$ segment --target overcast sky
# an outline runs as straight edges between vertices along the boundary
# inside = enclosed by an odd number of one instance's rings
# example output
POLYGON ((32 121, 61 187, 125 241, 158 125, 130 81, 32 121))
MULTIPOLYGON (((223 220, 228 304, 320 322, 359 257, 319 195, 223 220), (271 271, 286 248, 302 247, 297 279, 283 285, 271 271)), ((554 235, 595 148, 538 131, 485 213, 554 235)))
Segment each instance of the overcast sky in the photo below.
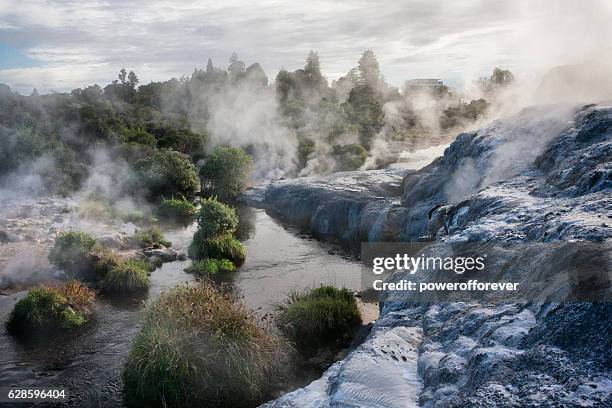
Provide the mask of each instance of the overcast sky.
POLYGON ((488 73, 496 66, 506 67, 520 74, 557 64, 576 62, 610 50, 612 42, 612 0, 388 0, 206 1, 89 0, 59 1, 0 0, 0 81, 23 93, 30 93, 35 86, 41 92, 52 90, 64 91, 94 83, 103 85, 113 80, 121 67, 134 70, 143 83, 191 74, 195 66, 204 67, 209 56, 216 66, 225 67, 232 50, 248 64, 258 61, 271 78, 282 68, 293 70, 303 66, 305 56, 311 48, 319 53, 323 72, 329 80, 336 79, 354 67, 363 49, 372 48, 378 56, 384 76, 391 84, 400 85, 407 79, 422 77, 440 77, 456 86, 488 73))

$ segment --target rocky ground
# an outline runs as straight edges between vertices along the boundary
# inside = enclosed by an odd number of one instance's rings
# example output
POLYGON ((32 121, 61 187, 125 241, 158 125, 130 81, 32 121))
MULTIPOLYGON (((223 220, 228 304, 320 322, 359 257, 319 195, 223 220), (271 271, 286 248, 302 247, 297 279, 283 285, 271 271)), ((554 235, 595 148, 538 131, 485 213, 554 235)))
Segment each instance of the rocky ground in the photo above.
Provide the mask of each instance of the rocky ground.
MULTIPOLYGON (((366 173, 343 173, 328 178, 282 181, 252 192, 246 199, 324 238, 357 243, 364 241, 431 241, 425 252, 443 255, 451 245, 466 244, 495 253, 499 276, 536 289, 543 296, 506 299, 492 296, 476 301, 429 301, 401 292, 386 292, 381 301, 381 315, 368 338, 345 359, 331 367, 321 379, 266 405, 270 407, 346 407, 350 406, 405 407, 541 407, 612 406, 612 336, 612 316, 610 278, 612 227, 612 108, 604 106, 569 107, 551 106, 527 109, 516 117, 496 122, 476 132, 461 134, 441 157, 419 171, 384 170, 366 173), (601 300, 597 302, 567 301, 585 293, 584 282, 587 286, 586 297, 577 300, 601 300)), ((397 272, 389 279, 398 280, 407 277, 405 272, 397 272)), ((419 278, 431 278, 425 272, 419 278)))

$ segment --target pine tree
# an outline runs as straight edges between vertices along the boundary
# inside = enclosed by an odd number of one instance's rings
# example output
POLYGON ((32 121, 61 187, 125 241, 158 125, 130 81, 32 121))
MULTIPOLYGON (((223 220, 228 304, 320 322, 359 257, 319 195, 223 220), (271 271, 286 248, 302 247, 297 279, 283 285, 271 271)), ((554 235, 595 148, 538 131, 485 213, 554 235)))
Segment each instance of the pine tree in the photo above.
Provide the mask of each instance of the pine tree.
POLYGON ((381 78, 379 64, 375 55, 372 50, 366 50, 363 54, 358 63, 358 67, 360 75, 359 82, 363 85, 368 85, 375 89, 377 88, 381 78))
POLYGON ((209 56, 206 69, 206 73, 209 74, 213 73, 214 71, 213 62, 212 64, 212 60, 209 56))

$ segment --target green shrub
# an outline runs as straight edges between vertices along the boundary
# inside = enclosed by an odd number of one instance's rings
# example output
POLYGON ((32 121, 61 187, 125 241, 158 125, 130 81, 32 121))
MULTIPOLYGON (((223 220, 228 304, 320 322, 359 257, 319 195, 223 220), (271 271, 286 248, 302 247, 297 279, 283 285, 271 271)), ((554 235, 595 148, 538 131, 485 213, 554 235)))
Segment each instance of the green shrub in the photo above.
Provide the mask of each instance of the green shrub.
POLYGON ((137 407, 242 407, 255 406, 268 396, 270 389, 286 375, 287 357, 282 340, 270 331, 258 325, 258 320, 242 304, 215 290, 208 282, 195 286, 179 287, 163 295, 148 308, 143 326, 139 334, 135 337, 122 374, 127 405, 137 407))
POLYGON ((131 238, 130 236, 130 241, 135 245, 139 246, 143 248, 150 247, 160 247, 158 246, 171 247, 171 242, 167 241, 161 231, 158 227, 150 227, 152 228, 140 229, 136 230, 135 234, 131 238))
POLYGON ((192 223, 198 211, 196 205, 185 199, 179 199, 171 198, 173 199, 163 200, 157 209, 155 213, 158 218, 164 221, 185 225, 192 223))
POLYGON ((149 262, 143 259, 130 259, 123 260, 111 268, 100 283, 100 288, 107 293, 126 293, 142 291, 146 290, 149 285, 149 276, 150 266, 149 262))
POLYGON ((276 320, 279 327, 296 346, 299 351, 305 354, 310 354, 324 347, 339 348, 346 346, 350 343, 352 335, 361 323, 360 313, 354 295, 347 289, 340 289, 330 286, 323 286, 308 291, 291 293, 284 304, 279 306, 278 315, 276 320))
POLYGON ((94 249, 97 245, 95 238, 85 232, 75 231, 64 231, 59 234, 56 239, 54 245, 49 254, 49 259, 52 264, 61 269, 69 276, 76 278, 88 278, 94 268, 94 264, 91 255, 94 249))
POLYGON ((144 187, 147 191, 150 199, 156 200, 163 196, 167 196, 182 195, 186 197, 193 197, 198 188, 198 178, 194 165, 187 156, 174 150, 163 149, 156 151, 149 157, 140 160, 135 164, 135 169, 138 176, 140 185, 144 187))
POLYGON ((216 275, 220 273, 232 272, 236 270, 236 266, 230 260, 226 259, 203 259, 205 260, 197 261, 193 262, 191 266, 185 269, 185 272, 204 276, 209 275, 216 275))
POLYGON ((222 201, 232 201, 246 188, 252 167, 252 159, 242 148, 218 146, 208 155, 199 173, 204 182, 203 190, 208 195, 217 197, 222 201))
POLYGON ((58 329, 70 329, 81 325, 87 322, 90 314, 90 308, 95 298, 94 292, 77 282, 73 281, 61 287, 48 287, 44 286, 31 289, 27 295, 16 303, 6 323, 8 333, 17 334, 35 330, 58 329))
POLYGON ((201 207, 198 212, 197 217, 198 225, 200 234, 206 238, 212 238, 221 235, 232 234, 235 230, 239 222, 234 209, 212 198, 202 200, 201 207))
POLYGON ((367 157, 367 151, 361 144, 347 144, 345 145, 338 145, 334 146, 332 155, 336 161, 336 171, 347 171, 359 169, 364 163, 367 157))
POLYGON ((194 238, 188 249, 188 253, 189 257, 196 260, 200 260, 209 258, 218 259, 228 259, 237 266, 241 266, 244 262, 246 255, 242 244, 236 239, 230 235, 225 235, 213 238, 204 239, 199 231, 194 234, 194 238))

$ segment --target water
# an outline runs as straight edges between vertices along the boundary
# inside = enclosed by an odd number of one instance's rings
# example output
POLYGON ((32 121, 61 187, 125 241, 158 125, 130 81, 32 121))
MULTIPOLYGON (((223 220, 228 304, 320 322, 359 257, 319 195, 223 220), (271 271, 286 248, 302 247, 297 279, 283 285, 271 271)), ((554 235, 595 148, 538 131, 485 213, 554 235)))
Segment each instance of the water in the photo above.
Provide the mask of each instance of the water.
MULTIPOLYGON (((191 282, 194 278, 183 271, 191 261, 179 261, 165 264, 151 274, 151 286, 146 296, 116 300, 99 297, 95 307, 95 321, 82 329, 57 338, 30 339, 26 342, 16 340, 5 332, 4 323, 13 305, 26 292, 0 297, 0 386, 41 387, 67 387, 71 397, 70 406, 92 406, 109 407, 122 405, 122 389, 120 372, 124 359, 128 354, 132 338, 139 330, 144 304, 158 296, 163 291, 185 282, 191 282)), ((359 263, 335 254, 337 249, 284 227, 261 210, 243 207, 240 211, 241 221, 238 234, 246 246, 247 261, 233 277, 233 283, 246 304, 259 314, 274 311, 274 305, 282 300, 289 291, 327 284, 358 289, 360 284, 359 263)), ((191 240, 195 227, 165 232, 176 249, 185 250, 191 240)))

